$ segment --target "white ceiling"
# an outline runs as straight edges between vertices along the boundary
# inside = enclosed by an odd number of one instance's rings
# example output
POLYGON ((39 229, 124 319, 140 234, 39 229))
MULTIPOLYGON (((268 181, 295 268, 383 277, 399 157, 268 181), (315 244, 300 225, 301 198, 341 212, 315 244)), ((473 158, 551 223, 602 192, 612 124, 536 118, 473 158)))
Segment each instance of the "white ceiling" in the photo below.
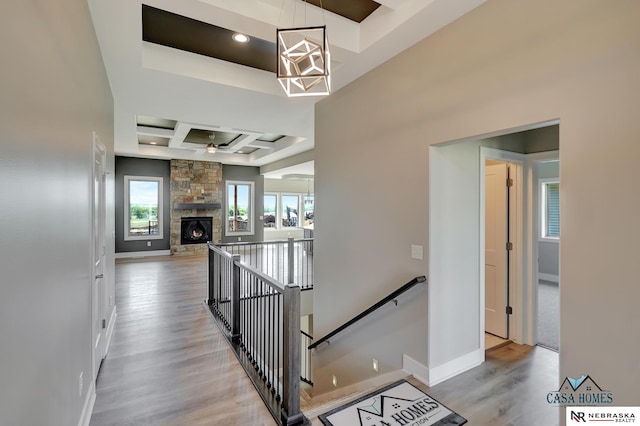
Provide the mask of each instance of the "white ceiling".
MULTIPOLYGON (((175 158, 222 162, 228 164, 263 166, 314 149, 314 103, 322 98, 287 98, 272 73, 142 41, 141 0, 88 0, 95 28, 114 98, 114 113, 115 151, 117 155, 151 158, 175 158), (248 133, 270 133, 288 136, 270 150, 260 149, 250 155, 225 153, 203 154, 186 146, 166 147, 138 144, 136 119, 138 115, 174 120, 183 128, 218 129, 248 133)), ((332 83, 334 92, 434 32, 481 4, 487 0, 376 0, 383 5, 360 24, 296 0, 146 0, 144 4, 273 42, 278 27, 326 25, 332 56, 332 83)), ((308 174, 309 162, 305 160, 304 173, 308 174)), ((277 176, 277 172, 270 170, 270 176, 277 176)))

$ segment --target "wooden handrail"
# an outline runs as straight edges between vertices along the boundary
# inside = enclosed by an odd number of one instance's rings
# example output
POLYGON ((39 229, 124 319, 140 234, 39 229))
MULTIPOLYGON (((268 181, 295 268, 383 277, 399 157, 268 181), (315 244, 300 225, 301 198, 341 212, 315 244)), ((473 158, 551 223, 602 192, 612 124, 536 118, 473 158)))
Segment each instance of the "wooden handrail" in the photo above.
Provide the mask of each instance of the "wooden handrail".
POLYGON ((387 303, 394 300, 401 294, 405 292, 419 283, 422 283, 426 281, 426 276, 418 276, 376 303, 350 320, 346 322, 312 344, 308 346, 308 349, 314 349, 322 343, 326 341, 328 342, 330 338, 349 327, 387 303))

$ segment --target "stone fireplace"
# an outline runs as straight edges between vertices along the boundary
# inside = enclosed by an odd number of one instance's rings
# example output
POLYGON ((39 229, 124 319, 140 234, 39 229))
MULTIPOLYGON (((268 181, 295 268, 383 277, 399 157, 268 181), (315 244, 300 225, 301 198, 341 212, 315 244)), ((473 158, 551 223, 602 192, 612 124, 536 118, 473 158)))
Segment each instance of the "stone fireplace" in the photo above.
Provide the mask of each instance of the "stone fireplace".
POLYGON ((222 179, 222 167, 220 163, 185 160, 171 160, 171 231, 170 246, 172 255, 195 255, 207 253, 206 241, 220 242, 222 233, 222 211, 221 207, 223 186, 222 179))

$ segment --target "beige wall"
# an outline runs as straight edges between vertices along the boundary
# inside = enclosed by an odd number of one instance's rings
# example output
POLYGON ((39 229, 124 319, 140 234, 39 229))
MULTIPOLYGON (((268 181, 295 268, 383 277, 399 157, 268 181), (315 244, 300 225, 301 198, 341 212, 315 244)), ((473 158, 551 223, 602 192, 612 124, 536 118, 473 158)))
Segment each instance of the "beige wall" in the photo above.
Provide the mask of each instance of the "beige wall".
MULTIPOLYGON (((562 192, 561 303, 561 377, 590 374, 602 386, 614 392, 616 405, 637 405, 639 341, 620 331, 640 328, 640 314, 637 308, 640 242, 638 179, 634 164, 640 152, 637 136, 640 132, 640 52, 640 2, 625 0, 607 2, 599 0, 533 1, 492 0, 319 103, 316 108, 315 189, 317 202, 315 243, 316 285, 314 300, 314 334, 319 337, 412 276, 428 272, 429 242, 428 147, 433 144, 499 132, 559 118, 562 192), (418 244, 425 246, 425 261, 410 259, 409 245, 418 244)), ((427 294, 416 294, 403 312, 388 315, 388 327, 367 326, 344 336, 316 354, 318 389, 328 388, 331 374, 346 375, 353 381, 372 375, 370 367, 351 375, 351 365, 370 366, 370 357, 384 357, 389 369, 400 368, 402 352, 427 365, 431 355, 448 348, 427 348, 427 327, 438 327, 437 318, 427 325, 427 294)), ((434 301, 456 310, 455 298, 434 301)), ((430 292, 447 286, 447 282, 430 282, 430 292)))
MULTIPOLYGON (((0 130, 0 340, 0 425, 77 425, 90 392, 92 376, 92 344, 91 289, 93 278, 91 263, 91 197, 93 161, 92 132, 96 132, 107 149, 107 235, 114 231, 113 186, 114 157, 113 152, 113 101, 86 2, 82 0, 63 0, 55 2, 28 0, 5 1, 0 16, 0 130), (79 377, 82 372, 84 379, 83 393, 79 393, 79 377)), ((114 296, 114 240, 107 237, 105 281, 108 300, 114 296)), ((114 307, 111 303, 105 316, 109 320, 114 307)))

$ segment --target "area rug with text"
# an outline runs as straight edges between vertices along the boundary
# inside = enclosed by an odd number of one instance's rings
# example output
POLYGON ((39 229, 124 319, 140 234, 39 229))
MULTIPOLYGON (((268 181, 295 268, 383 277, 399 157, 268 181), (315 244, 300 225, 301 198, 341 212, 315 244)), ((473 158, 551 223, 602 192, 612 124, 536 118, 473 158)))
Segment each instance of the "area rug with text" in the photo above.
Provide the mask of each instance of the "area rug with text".
POLYGON ((322 415, 318 417, 325 426, 438 426, 461 425, 468 423, 465 419, 405 380, 401 380, 322 415))

